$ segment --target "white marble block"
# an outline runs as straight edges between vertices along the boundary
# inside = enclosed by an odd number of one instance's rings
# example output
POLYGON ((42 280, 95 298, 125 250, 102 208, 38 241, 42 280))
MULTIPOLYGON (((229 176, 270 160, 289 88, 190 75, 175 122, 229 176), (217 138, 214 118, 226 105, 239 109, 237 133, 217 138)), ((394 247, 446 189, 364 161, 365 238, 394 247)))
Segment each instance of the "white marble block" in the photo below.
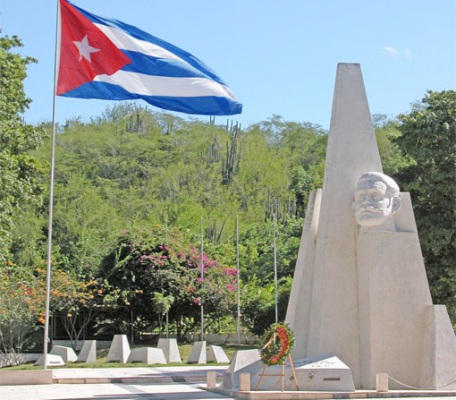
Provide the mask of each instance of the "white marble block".
POLYGON ((95 340, 88 340, 84 342, 82 347, 76 362, 92 363, 96 362, 96 353, 97 341, 95 340))
MULTIPOLYGON (((331 354, 317 357, 294 361, 295 371, 300 391, 332 391, 355 392, 355 386, 350 368, 339 359, 331 354)), ((290 372, 286 372, 287 377, 290 372)))
POLYGON ((162 349, 165 356, 167 362, 170 363, 181 363, 182 361, 177 343, 176 339, 173 338, 169 339, 164 338, 160 338, 158 342, 157 348, 162 349))
POLYGON ((73 349, 70 347, 55 345, 57 346, 53 346, 50 352, 50 354, 57 355, 61 356, 63 360, 65 363, 70 362, 74 362, 77 360, 77 356, 73 349))
POLYGON ((209 348, 207 358, 208 363, 209 362, 224 363, 229 363, 230 361, 226 355, 222 347, 214 345, 210 345, 209 348))
MULTIPOLYGON (((60 355, 51 354, 47 354, 47 360, 46 362, 47 366, 60 366, 65 365, 65 363, 63 359, 60 355)), ((43 365, 43 356, 39 356, 41 357, 33 364, 36 365, 43 365)))
POLYGON ((110 347, 107 359, 108 362, 115 362, 126 363, 130 354, 130 347, 126 335, 114 335, 113 340, 110 347))
POLYGON ((188 363, 204 364, 207 362, 206 349, 206 341, 197 341, 193 345, 191 353, 187 362, 188 363))
POLYGON ((166 359, 162 349, 147 347, 143 347, 139 348, 133 348, 131 351, 127 361, 128 363, 133 362, 140 362, 148 364, 166 364, 166 359))
POLYGON ((240 390, 240 380, 241 374, 246 373, 254 374, 257 371, 261 370, 263 366, 260 358, 260 354, 259 350, 254 349, 252 350, 243 350, 237 351, 234 355, 232 359, 229 367, 225 373, 223 377, 223 389, 236 391, 240 390))

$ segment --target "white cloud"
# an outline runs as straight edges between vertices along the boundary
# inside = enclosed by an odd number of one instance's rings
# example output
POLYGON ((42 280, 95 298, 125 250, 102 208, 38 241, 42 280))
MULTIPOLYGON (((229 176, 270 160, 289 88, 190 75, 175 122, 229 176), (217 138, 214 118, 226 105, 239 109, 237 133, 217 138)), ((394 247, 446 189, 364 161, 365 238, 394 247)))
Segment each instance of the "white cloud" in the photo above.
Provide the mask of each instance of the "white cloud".
POLYGON ((382 53, 395 58, 404 58, 408 60, 412 60, 413 56, 411 50, 407 48, 403 49, 397 49, 391 46, 387 45, 382 47, 382 53))

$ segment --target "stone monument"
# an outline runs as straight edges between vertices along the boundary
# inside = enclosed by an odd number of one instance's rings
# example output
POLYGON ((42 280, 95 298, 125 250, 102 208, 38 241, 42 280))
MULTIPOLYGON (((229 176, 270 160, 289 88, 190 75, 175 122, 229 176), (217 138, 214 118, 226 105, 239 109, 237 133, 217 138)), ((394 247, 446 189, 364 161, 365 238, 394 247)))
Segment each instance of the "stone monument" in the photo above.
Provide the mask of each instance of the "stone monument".
POLYGON ((456 340, 445 306, 433 306, 425 270, 409 193, 400 193, 396 183, 383 172, 359 64, 338 64, 323 187, 312 193, 309 200, 286 318, 296 336, 296 345, 292 358, 299 359, 332 353, 350 368, 356 388, 375 389, 376 373, 387 373, 391 378, 390 388, 405 389, 404 385, 417 388, 456 389, 456 340))

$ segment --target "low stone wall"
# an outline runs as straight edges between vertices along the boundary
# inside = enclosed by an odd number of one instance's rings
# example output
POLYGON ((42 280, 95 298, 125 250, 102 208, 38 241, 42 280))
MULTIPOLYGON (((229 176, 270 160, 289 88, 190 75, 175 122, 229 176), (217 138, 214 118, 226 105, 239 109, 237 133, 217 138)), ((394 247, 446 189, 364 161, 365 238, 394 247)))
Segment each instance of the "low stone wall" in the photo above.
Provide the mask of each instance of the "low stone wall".
MULTIPOLYGON (((111 341, 107 340, 97 340, 97 349, 109 349, 111 344, 111 341)), ((68 347, 72 348, 72 344, 71 340, 53 340, 53 345, 56 345, 68 347)), ((77 344, 77 349, 76 347, 75 351, 80 351, 83 345, 84 341, 85 340, 79 340, 77 344)))
POLYGON ((37 353, 18 353, 10 354, 0 353, 0 368, 6 367, 19 364, 32 363, 38 360, 38 358, 43 354, 37 353))
MULTIPOLYGON (((221 345, 226 344, 238 344, 238 335, 235 331, 234 333, 218 334, 204 334, 204 340, 209 344, 217 344, 221 345)), ((256 335, 249 333, 242 333, 240 337, 240 343, 243 344, 253 345, 257 342, 258 338, 256 335)), ((191 342, 199 341, 201 340, 201 336, 200 332, 195 334, 187 334, 186 339, 191 342)))
POLYGON ((53 374, 52 370, 28 370, 26 371, 0 371, 0 385, 26 385, 49 384, 53 384, 53 374))

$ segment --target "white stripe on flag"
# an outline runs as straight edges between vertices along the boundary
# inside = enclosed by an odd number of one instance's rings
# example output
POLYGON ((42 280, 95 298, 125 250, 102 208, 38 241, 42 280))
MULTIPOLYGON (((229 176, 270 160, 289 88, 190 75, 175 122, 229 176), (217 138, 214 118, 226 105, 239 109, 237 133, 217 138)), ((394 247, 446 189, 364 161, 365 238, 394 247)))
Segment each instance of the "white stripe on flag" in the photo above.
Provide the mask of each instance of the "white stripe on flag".
POLYGON ((199 78, 179 78, 155 76, 119 70, 110 76, 104 74, 95 77, 94 81, 117 85, 123 88, 128 92, 146 96, 186 97, 196 97, 213 96, 228 97, 236 101, 236 98, 231 90, 227 87, 209 79, 199 78))
POLYGON ((100 24, 95 24, 117 47, 123 50, 134 51, 146 54, 147 55, 159 58, 174 59, 186 62, 173 53, 159 46, 147 41, 135 38, 126 33, 121 29, 100 24))

